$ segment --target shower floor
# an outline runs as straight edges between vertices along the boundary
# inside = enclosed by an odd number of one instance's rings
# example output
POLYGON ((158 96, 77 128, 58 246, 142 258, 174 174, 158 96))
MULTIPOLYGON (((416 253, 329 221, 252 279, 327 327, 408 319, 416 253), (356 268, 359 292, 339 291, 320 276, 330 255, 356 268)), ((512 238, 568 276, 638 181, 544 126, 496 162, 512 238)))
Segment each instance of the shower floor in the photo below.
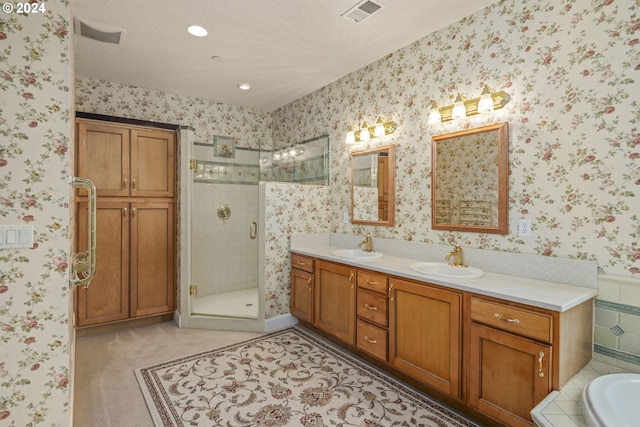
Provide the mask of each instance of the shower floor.
POLYGON ((258 292, 257 288, 235 291, 219 294, 199 296, 192 297, 191 304, 193 315, 207 315, 221 317, 244 318, 257 319, 259 306, 258 301, 258 292))

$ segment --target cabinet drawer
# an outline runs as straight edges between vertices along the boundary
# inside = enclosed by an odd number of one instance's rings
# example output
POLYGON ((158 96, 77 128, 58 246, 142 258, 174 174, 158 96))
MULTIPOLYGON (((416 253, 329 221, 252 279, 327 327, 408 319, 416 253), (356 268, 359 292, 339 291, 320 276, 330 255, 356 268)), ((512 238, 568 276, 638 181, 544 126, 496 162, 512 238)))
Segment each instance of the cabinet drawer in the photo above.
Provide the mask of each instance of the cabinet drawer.
POLYGON ((387 362, 387 354, 388 332, 384 329, 371 325, 361 320, 357 320, 357 347, 374 356, 387 362))
POLYGON ((387 276, 366 271, 359 270, 358 272, 357 283, 358 287, 368 289, 372 291, 382 293, 386 295, 387 291, 387 276))
POLYGON ((291 267, 312 273, 313 273, 314 269, 314 258, 309 257, 293 253, 291 255, 291 267))
POLYGON ((357 316, 368 320, 384 327, 388 326, 388 301, 386 296, 366 291, 362 289, 357 289, 357 316))
POLYGON ((471 298, 470 310, 471 314, 471 320, 480 323, 488 325, 523 336, 548 343, 552 343, 553 325, 553 320, 551 315, 532 311, 499 303, 486 301, 475 298, 471 298))

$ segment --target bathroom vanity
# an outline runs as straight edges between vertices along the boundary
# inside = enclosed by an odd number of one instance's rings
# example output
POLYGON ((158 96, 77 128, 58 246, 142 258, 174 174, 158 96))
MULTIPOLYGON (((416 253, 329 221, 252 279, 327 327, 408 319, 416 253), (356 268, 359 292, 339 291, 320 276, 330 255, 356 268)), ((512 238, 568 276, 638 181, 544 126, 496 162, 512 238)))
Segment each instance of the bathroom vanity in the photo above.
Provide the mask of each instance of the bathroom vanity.
POLYGON ((592 359, 593 300, 596 289, 488 272, 476 279, 431 278, 409 268, 417 259, 383 253, 381 258, 369 260, 340 258, 334 255, 337 245, 300 247, 292 244, 291 263, 291 312, 304 324, 320 332, 337 343, 405 379, 410 379, 424 390, 475 416, 508 426, 532 426, 530 411, 553 390, 559 389, 592 359))

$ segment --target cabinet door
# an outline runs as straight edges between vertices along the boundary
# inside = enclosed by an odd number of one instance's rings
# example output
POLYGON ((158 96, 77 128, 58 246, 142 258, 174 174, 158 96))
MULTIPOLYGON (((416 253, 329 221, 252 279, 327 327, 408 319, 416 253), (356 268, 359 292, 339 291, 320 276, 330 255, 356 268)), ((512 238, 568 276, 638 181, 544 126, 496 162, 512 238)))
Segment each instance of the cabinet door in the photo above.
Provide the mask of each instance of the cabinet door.
POLYGON ((168 131, 131 129, 131 196, 138 197, 173 197, 175 190, 175 133, 168 131))
POLYGON ((297 269, 291 269, 290 307, 291 313, 299 319, 308 322, 313 322, 313 274, 297 269))
POLYGON ((389 357, 390 363, 407 374, 456 398, 460 398, 461 346, 461 294, 421 284, 393 279, 390 282, 389 357))
MULTIPOLYGON (((76 289, 77 326, 85 326, 120 320, 128 318, 129 314, 129 209, 128 203, 108 202, 98 202, 96 212, 96 231, 98 237, 96 241, 96 274, 87 288, 81 287, 76 289)), ((87 244, 87 214, 88 206, 87 202, 78 202, 76 212, 77 236, 76 245, 77 251, 85 251, 87 244)))
MULTIPOLYGON (((77 129, 77 176, 90 179, 96 187, 98 196, 128 196, 130 181, 129 173, 130 167, 129 163, 130 159, 129 155, 130 145, 129 130, 118 126, 85 122, 78 122, 77 129)), ((86 195, 85 190, 77 190, 79 195, 86 195)))
POLYGON ((314 325, 319 328, 350 344, 355 344, 355 280, 356 270, 347 266, 317 260, 315 274, 315 314, 314 325))
POLYGON ((469 393, 469 405, 482 411, 511 426, 522 427, 534 425, 529 412, 551 392, 551 347, 505 332, 472 323, 470 327, 469 393))
POLYGON ((174 255, 174 214, 173 203, 169 202, 131 203, 131 269, 130 280, 131 302, 131 317, 140 317, 154 314, 169 313, 174 310, 175 276, 174 255))

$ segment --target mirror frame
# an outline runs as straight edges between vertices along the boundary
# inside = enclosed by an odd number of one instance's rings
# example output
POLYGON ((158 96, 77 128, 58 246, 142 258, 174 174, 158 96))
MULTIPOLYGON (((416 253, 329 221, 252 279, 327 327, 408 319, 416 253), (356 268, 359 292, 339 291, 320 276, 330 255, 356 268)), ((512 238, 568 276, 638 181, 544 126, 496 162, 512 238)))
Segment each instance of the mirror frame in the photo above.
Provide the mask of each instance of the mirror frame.
POLYGON ((508 157, 509 153, 509 145, 508 122, 495 124, 436 136, 432 136, 432 167, 431 176, 432 180, 431 215, 432 229, 442 230, 472 232, 498 234, 507 235, 509 226, 508 211, 509 161, 508 157), (449 139, 486 132, 492 132, 497 130, 498 158, 498 174, 497 178, 498 182, 498 192, 497 207, 498 217, 496 226, 480 226, 472 225, 435 223, 436 213, 437 175, 437 145, 445 143, 449 139))
POLYGON ((395 226, 395 145, 387 145, 365 150, 351 152, 351 201, 350 216, 352 224, 388 226, 395 226), (354 176, 354 157, 360 155, 372 154, 381 152, 386 152, 388 157, 387 186, 388 206, 387 204, 388 213, 386 221, 360 220, 354 218, 354 185, 355 181, 354 176))

